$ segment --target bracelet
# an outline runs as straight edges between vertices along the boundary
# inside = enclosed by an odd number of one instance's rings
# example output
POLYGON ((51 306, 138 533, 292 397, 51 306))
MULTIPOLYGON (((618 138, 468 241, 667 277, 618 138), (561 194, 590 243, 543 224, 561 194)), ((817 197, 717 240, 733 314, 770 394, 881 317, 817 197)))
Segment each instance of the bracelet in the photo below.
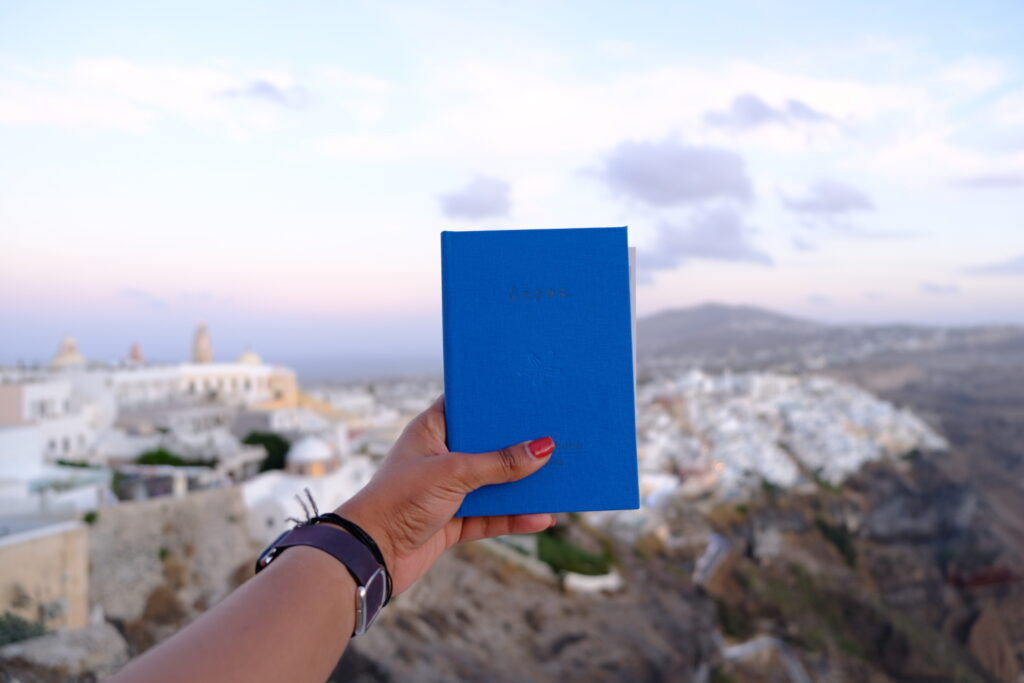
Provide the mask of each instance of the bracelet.
POLYGON ((307 524, 329 523, 339 526, 356 538, 371 552, 376 560, 384 569, 387 582, 387 591, 384 605, 388 604, 392 596, 392 578, 383 556, 377 544, 369 534, 357 524, 335 513, 330 512, 320 514, 310 519, 307 524))

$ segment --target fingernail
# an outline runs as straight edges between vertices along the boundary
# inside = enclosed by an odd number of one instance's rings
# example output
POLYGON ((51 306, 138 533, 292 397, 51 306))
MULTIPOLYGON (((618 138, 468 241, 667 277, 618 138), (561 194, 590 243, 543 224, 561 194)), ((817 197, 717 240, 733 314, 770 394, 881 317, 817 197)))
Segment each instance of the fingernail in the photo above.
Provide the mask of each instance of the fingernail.
POLYGON ((543 438, 531 441, 527 446, 531 454, 537 459, 546 457, 552 453, 555 447, 554 440, 550 437, 543 437, 543 438))

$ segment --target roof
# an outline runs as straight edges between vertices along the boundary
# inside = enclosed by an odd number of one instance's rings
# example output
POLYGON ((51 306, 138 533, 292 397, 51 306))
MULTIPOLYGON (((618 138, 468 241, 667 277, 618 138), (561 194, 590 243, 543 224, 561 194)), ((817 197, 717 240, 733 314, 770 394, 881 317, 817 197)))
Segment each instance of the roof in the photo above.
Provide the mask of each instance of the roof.
POLYGON ((323 440, 312 436, 308 436, 293 444, 287 455, 287 464, 298 464, 327 461, 333 459, 333 453, 331 447, 323 440))

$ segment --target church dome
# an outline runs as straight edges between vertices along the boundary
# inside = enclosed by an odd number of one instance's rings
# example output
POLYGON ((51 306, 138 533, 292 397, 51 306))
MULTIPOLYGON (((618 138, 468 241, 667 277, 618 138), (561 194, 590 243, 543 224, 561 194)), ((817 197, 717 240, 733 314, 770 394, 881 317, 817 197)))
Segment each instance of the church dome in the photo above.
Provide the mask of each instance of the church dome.
POLYGON ((50 364, 52 368, 63 368, 84 366, 86 362, 85 358, 78 349, 76 340, 72 337, 68 336, 63 339, 60 345, 58 352, 52 359, 50 364))
POLYGON ((287 455, 287 464, 304 464, 327 461, 331 460, 333 456, 332 451, 328 444, 321 439, 312 436, 308 436, 293 444, 287 455))
POLYGON ((262 365, 263 363, 261 357, 255 352, 251 350, 246 350, 237 358, 237 363, 248 365, 262 365))

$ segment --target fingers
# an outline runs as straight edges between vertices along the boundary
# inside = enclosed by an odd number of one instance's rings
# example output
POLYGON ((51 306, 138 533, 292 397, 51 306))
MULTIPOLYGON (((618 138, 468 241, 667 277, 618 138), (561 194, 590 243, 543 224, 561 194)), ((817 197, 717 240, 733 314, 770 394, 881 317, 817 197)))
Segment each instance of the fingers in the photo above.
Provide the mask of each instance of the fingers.
POLYGON ((448 453, 439 464, 445 471, 450 487, 464 494, 485 485, 504 483, 519 480, 535 472, 548 462, 556 446, 550 436, 518 444, 487 453, 476 454, 448 453))
POLYGON ((554 515, 543 513, 536 514, 512 515, 485 517, 469 517, 462 520, 461 532, 459 542, 471 541, 509 534, 522 534, 535 533, 551 527, 555 522, 554 515))
POLYGON ((432 404, 427 410, 426 412, 431 413, 438 413, 443 417, 445 414, 445 397, 443 392, 432 404))
POLYGON ((399 458, 416 459, 425 455, 432 456, 447 453, 446 440, 445 405, 444 397, 442 393, 428 408, 411 420, 406 426, 392 451, 399 458))

